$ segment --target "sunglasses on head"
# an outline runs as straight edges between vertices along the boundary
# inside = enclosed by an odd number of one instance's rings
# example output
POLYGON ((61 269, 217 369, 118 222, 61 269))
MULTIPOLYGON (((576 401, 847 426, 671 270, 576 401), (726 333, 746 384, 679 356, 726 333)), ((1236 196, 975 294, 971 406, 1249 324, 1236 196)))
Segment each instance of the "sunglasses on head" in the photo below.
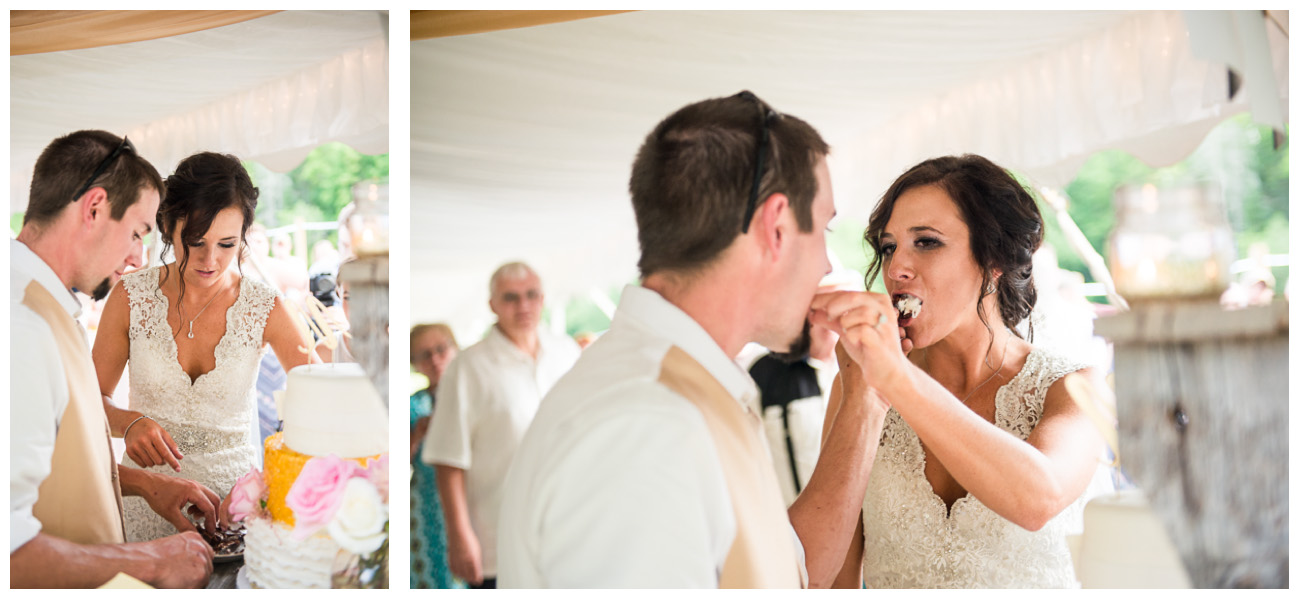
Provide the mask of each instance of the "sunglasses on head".
POLYGON ((121 143, 104 159, 100 163, 81 189, 72 197, 74 202, 78 200, 93 187, 94 182, 113 164, 124 149, 129 151, 134 154, 136 151, 132 143, 124 136, 121 143))
POLYGON ((753 102, 760 108, 759 132, 756 150, 755 167, 751 192, 742 223, 742 234, 747 233, 757 206, 761 183, 768 151, 770 136, 769 125, 771 121, 779 117, 779 114, 766 105, 752 92, 747 90, 737 93, 736 97, 753 102))

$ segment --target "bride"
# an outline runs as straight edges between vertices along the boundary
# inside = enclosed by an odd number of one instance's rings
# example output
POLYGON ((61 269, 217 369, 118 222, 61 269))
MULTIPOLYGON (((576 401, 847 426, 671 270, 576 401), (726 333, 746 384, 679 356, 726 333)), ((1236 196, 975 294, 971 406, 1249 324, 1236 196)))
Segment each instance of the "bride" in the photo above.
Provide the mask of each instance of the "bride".
MULTIPOLYGON (((257 464, 259 449, 254 435, 256 418, 255 386, 260 359, 268 343, 287 371, 310 360, 307 347, 287 307, 274 289, 242 275, 238 259, 248 227, 253 221, 258 193, 240 162, 233 156, 205 152, 185 158, 166 182, 166 193, 156 218, 164 251, 175 247, 176 262, 124 275, 106 301, 92 353, 112 435, 123 437, 127 449, 124 464, 157 470, 170 469, 225 495, 239 477, 257 464), (129 409, 118 409, 110 398, 129 362, 129 409)), ((124 499, 127 541, 144 541, 176 533, 173 526, 153 513, 140 498, 124 499)))
MULTIPOLYGON (((840 292, 815 299, 813 322, 825 321, 841 333, 843 394, 871 394, 881 410, 888 410, 865 496, 862 517, 836 585, 880 587, 1077 587, 1065 535, 1079 530, 1084 493, 1099 465, 1101 439, 1077 402, 1096 402, 1088 368, 1023 340, 1014 329, 1031 311, 1035 302, 1031 257, 1042 241, 1043 221, 1032 197, 1006 171, 977 155, 928 159, 905 173, 890 187, 871 216, 865 236, 876 252, 867 279, 883 274, 888 294, 840 292), (899 315, 900 300, 921 309, 899 315)), ((833 394, 827 413, 827 431, 843 398, 833 394)))

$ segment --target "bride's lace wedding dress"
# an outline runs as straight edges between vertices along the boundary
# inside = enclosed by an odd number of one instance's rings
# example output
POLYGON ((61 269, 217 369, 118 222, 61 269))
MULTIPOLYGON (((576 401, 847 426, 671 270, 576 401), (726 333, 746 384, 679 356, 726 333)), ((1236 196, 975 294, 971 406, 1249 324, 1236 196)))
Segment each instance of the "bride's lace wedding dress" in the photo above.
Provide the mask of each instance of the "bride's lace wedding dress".
MULTIPOLYGON (((149 416, 167 431, 182 452, 181 473, 176 473, 166 464, 147 469, 196 481, 224 497, 238 478, 258 463, 259 447, 253 433, 257 415, 255 387, 260 359, 264 351, 263 330, 277 295, 273 289, 248 277, 241 277, 239 297, 226 314, 226 329, 215 350, 215 368, 192 381, 178 361, 177 347, 167 320, 169 301, 159 289, 159 267, 128 274, 122 279, 130 304, 129 347, 130 409, 149 416)), ((176 528, 155 513, 141 497, 125 497, 124 501, 127 541, 144 541, 177 533, 176 528)), ((123 456, 123 465, 139 468, 129 457, 123 456)))
MULTIPOLYGON (((955 501, 950 511, 924 476, 925 458, 919 438, 898 413, 889 410, 864 500, 863 517, 865 539, 862 571, 866 587, 900 588, 1053 588, 1078 587, 1066 537, 1082 531, 1082 510, 1086 493, 1036 532, 1030 532, 999 516, 969 494, 955 501)), ((996 425, 1022 439, 1027 438, 1041 417, 1047 389, 1060 378, 1086 366, 1040 348, 1032 349, 1020 373, 996 392, 996 425)))

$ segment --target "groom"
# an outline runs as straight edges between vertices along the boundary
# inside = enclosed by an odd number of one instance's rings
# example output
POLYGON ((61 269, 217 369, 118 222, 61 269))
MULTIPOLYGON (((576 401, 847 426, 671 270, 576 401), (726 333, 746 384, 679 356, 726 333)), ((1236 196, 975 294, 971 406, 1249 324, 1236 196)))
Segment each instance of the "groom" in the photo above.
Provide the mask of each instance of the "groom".
POLYGON ((79 131, 54 140, 37 159, 21 233, 11 243, 10 331, 11 391, 10 577, 12 587, 97 587, 121 571, 156 587, 197 587, 205 584, 212 572, 212 550, 182 513, 185 508, 202 514, 208 527, 216 525, 217 494, 194 482, 116 465, 110 443, 106 418, 85 334, 76 319, 82 308, 74 290, 101 300, 128 268, 142 265, 142 241, 152 230, 164 184, 154 166, 136 154, 131 142, 103 131, 79 131), (148 542, 125 544, 121 494, 144 496, 152 508, 184 533, 148 542))
POLYGON ((502 587, 547 588, 594 587, 829 587, 839 572, 857 522, 884 415, 879 401, 869 401, 858 376, 851 372, 842 405, 824 433, 821 456, 804 490, 787 511, 764 439, 755 384, 733 360, 747 341, 785 351, 802 335, 819 281, 830 270, 824 232, 835 211, 826 159, 828 147, 814 128, 796 117, 779 114, 749 92, 688 105, 662 121, 646 139, 633 164, 630 188, 641 250, 642 285, 625 287, 610 328, 543 400, 506 479, 500 526, 499 570, 502 587))

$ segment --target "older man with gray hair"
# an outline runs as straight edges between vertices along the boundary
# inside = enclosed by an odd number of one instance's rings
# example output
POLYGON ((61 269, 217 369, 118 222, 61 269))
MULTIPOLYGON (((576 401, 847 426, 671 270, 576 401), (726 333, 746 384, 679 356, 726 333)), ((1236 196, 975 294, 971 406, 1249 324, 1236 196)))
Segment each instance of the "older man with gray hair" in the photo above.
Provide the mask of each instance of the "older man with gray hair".
POLYGON ((497 525, 502 499, 502 486, 516 449, 537 410, 541 399, 561 376, 573 366, 581 350, 569 337, 552 334, 539 327, 544 299, 540 278, 532 268, 520 261, 499 266, 490 279, 490 308, 498 319, 483 340, 465 349, 447 368, 436 390, 438 401, 432 413, 421 459, 435 466, 438 488, 447 525, 449 560, 452 573, 476 588, 495 588, 497 571, 497 525))

